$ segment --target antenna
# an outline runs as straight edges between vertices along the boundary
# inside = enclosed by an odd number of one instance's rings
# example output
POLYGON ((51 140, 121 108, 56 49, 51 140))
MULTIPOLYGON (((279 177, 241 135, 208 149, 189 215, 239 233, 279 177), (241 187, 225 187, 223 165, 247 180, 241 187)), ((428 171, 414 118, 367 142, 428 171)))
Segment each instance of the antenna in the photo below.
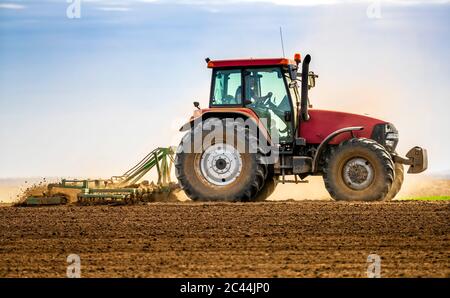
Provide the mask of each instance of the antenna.
POLYGON ((282 28, 280 25, 279 31, 280 35, 281 44, 283 56, 284 58, 285 56, 284 44, 283 39, 282 28))

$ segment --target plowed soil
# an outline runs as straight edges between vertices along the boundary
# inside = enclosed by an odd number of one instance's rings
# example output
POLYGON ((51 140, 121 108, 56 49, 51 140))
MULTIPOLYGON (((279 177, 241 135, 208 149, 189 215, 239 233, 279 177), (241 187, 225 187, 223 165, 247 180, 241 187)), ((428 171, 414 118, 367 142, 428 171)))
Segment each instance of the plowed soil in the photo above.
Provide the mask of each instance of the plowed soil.
POLYGON ((139 206, 63 206, 30 208, 0 207, 0 277, 66 277, 67 259, 68 254, 78 254, 81 258, 81 277, 367 277, 367 255, 375 253, 381 257, 381 277, 450 277, 450 202, 349 203, 320 201, 297 202, 233 203, 156 203, 139 206))

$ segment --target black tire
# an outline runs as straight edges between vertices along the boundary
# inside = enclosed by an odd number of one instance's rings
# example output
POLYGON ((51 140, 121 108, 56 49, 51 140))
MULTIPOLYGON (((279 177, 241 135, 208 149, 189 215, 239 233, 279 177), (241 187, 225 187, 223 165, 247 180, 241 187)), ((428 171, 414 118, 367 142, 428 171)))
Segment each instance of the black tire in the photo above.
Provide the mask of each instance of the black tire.
POLYGON ((264 184, 264 185, 258 193, 252 200, 253 201, 258 202, 265 201, 275 190, 278 183, 279 177, 272 174, 269 174, 264 184))
POLYGON ((387 195, 386 194, 385 200, 391 200, 395 198, 395 197, 399 192, 403 183, 404 179, 404 168, 403 164, 397 163, 396 162, 394 168, 395 174, 395 178, 390 190, 387 195))
MULTIPOLYGON (((226 185, 217 185, 208 180, 201 168, 201 158, 207 148, 194 151, 193 144, 190 153, 184 152, 185 144, 191 144, 195 134, 201 134, 203 141, 209 132, 202 130, 202 126, 199 125, 186 134, 179 145, 175 159, 175 173, 181 187, 185 192, 188 197, 195 201, 249 201, 254 198, 263 186, 267 175, 267 168, 260 163, 259 153, 238 152, 241 159, 241 170, 235 180, 226 185)), ((211 146, 223 144, 231 145, 238 151, 239 146, 246 146, 241 148, 249 148, 249 144, 257 144, 255 137, 241 126, 233 124, 236 134, 239 131, 245 130, 245 138, 242 139, 235 137, 234 144, 228 144, 226 136, 215 138, 212 142, 211 146)), ((217 121, 221 122, 225 125, 230 125, 230 123, 216 118, 205 119, 205 124, 217 121)))
POLYGON ((394 178, 394 164, 389 154, 383 146, 372 140, 361 138, 353 138, 340 144, 326 160, 323 177, 327 189, 332 198, 336 200, 355 201, 376 201, 383 200, 386 196, 391 188, 394 178))

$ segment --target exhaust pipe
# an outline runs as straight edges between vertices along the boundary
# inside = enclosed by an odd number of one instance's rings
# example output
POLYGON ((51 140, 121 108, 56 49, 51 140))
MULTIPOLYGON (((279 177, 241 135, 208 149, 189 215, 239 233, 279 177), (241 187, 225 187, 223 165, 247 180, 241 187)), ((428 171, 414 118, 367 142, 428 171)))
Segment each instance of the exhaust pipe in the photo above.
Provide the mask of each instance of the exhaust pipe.
POLYGON ((302 119, 307 122, 310 118, 308 111, 309 102, 308 97, 308 84, 309 66, 311 59, 311 57, 308 53, 304 59, 302 65, 302 71, 301 78, 302 82, 301 87, 301 111, 302 119))

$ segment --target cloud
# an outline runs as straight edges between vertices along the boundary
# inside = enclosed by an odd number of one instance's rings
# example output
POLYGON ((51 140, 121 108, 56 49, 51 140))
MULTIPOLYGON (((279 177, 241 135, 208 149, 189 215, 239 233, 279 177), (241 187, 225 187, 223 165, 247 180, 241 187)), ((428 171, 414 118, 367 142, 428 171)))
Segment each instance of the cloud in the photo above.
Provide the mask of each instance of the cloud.
POLYGON ((170 3, 190 5, 226 5, 247 4, 262 3, 278 5, 293 6, 308 6, 327 5, 350 4, 366 3, 368 4, 378 2, 381 4, 392 5, 407 5, 430 4, 449 4, 450 0, 229 0, 225 1, 221 0, 167 0, 163 1, 159 0, 136 0, 139 2, 147 2, 170 3))
MULTIPOLYGON (((125 6, 133 4, 144 3, 153 3, 157 2, 164 3, 173 3, 174 1, 172 0, 81 0, 83 4, 84 3, 89 3, 105 5, 120 5, 125 6)), ((178 0, 174 0, 176 1, 174 2, 179 2, 178 0)))
POLYGON ((450 4, 450 0, 82 0, 82 2, 89 3, 93 3, 105 5, 118 5, 129 6, 135 4, 171 4, 190 5, 213 6, 220 6, 246 4, 270 4, 284 6, 309 6, 328 5, 351 4, 356 4, 363 3, 370 4, 376 2, 378 2, 383 5, 409 5, 432 4, 450 4))
POLYGON ((0 9, 9 9, 16 10, 25 9, 26 7, 26 6, 18 4, 10 3, 0 3, 0 9))
POLYGON ((109 6, 107 7, 100 7, 96 8, 99 10, 106 11, 113 11, 122 12, 126 12, 132 10, 128 7, 117 7, 109 6))

